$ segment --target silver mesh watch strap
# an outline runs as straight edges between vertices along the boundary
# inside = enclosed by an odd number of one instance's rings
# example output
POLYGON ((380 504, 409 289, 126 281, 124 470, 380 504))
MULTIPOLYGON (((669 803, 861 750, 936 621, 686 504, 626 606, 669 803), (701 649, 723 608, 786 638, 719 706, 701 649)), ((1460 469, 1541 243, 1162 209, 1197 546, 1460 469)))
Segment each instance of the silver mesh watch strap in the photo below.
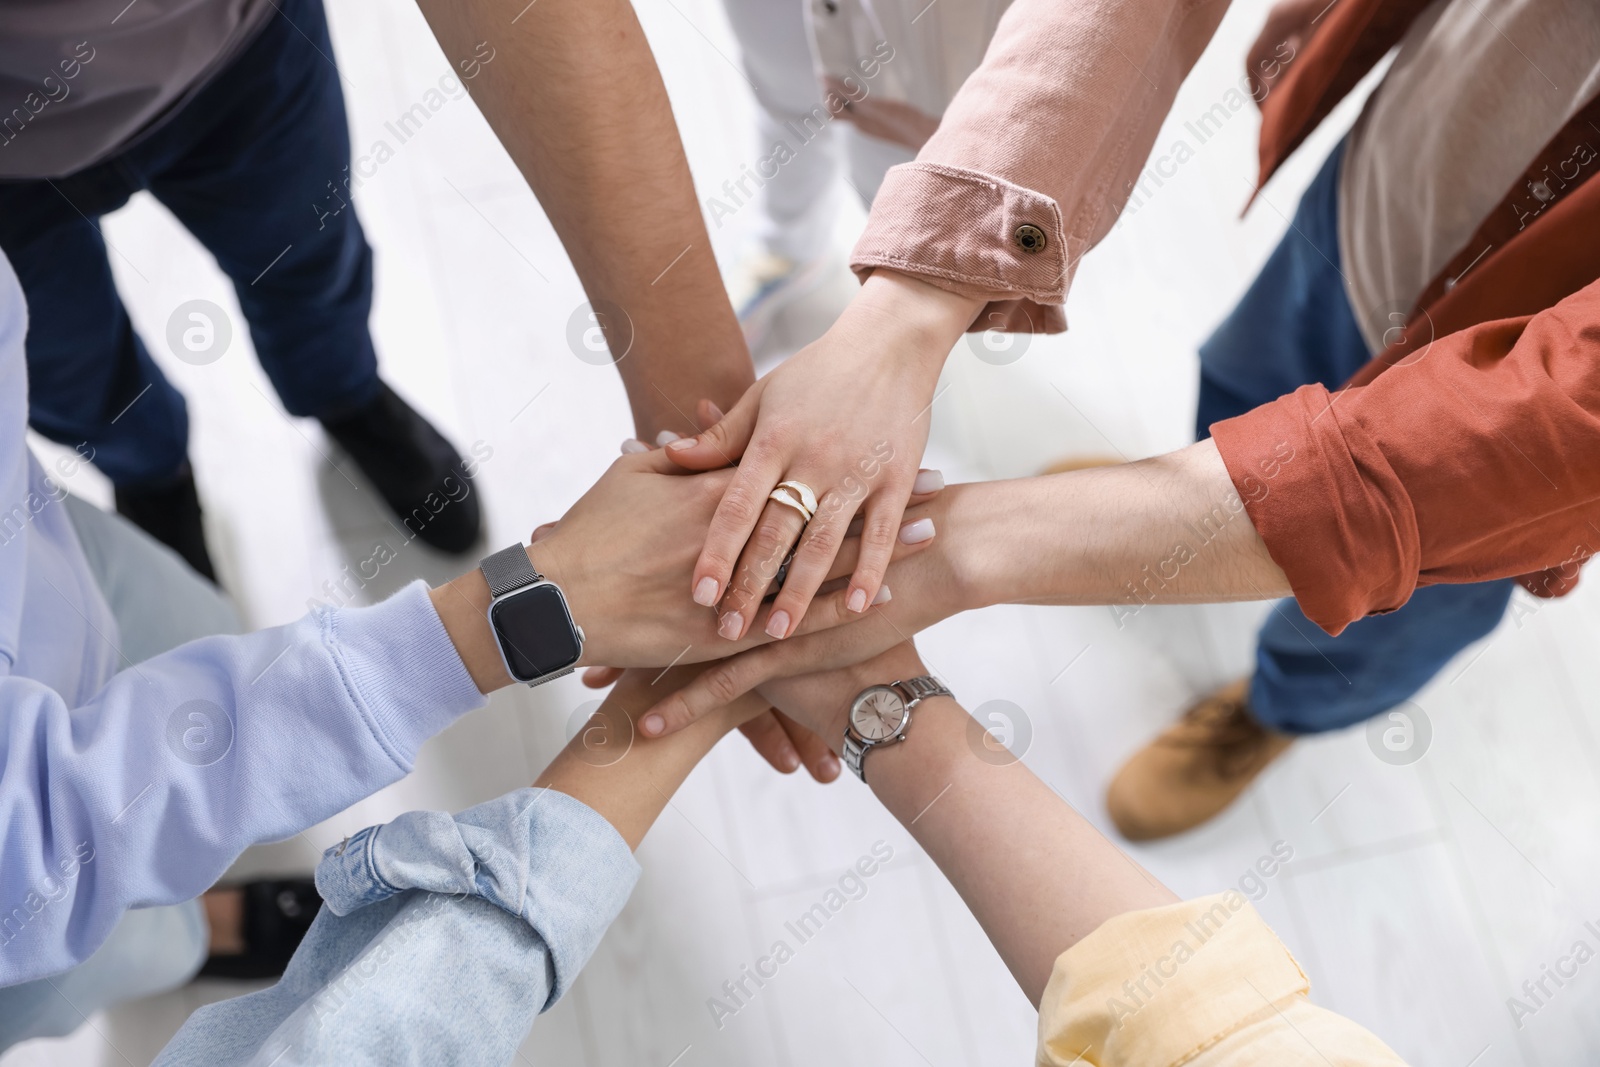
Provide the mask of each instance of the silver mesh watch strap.
POLYGON ((525 546, 518 544, 496 552, 482 559, 479 566, 488 584, 492 596, 499 596, 510 591, 544 580, 542 576, 531 563, 526 554, 525 546))

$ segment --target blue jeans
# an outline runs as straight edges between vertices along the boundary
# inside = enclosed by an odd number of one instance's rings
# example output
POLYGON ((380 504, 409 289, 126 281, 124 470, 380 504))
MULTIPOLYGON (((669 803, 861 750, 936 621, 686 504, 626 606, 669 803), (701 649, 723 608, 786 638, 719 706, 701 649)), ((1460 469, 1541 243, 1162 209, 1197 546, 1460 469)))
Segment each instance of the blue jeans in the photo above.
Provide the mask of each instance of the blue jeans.
MULTIPOLYGON (((351 207, 332 211, 348 199, 350 148, 344 103, 321 0, 284 0, 238 55, 172 114, 113 156, 63 179, 0 183, 0 243, 21 281, 32 318, 27 340, 31 425, 42 435, 72 447, 87 441, 97 466, 118 486, 158 482, 175 475, 186 459, 188 422, 184 399, 159 371, 132 325, 115 287, 98 219, 146 189, 198 238, 233 282, 261 364, 289 412, 304 416, 335 415, 359 407, 377 394, 377 364, 368 327, 372 290, 372 254, 351 207)), ((116 250, 136 271, 151 272, 163 266, 136 248, 116 250)))
MULTIPOLYGON (((1495 628, 1508 602, 1514 582, 1507 579, 1474 584, 1420 587, 1402 608, 1388 615, 1364 617, 1333 638, 1307 619, 1292 599, 1278 602, 1260 632, 1250 699, 1251 712, 1264 725, 1286 733, 1316 733, 1359 723, 1413 696, 1457 653, 1495 628)), ((1331 155, 1303 197, 1290 228, 1236 308, 1201 347, 1197 434, 1204 439, 1212 423, 1233 417, 1314 381, 1335 389, 1372 358, 1350 308, 1339 265, 1337 184, 1343 143, 1331 155)))

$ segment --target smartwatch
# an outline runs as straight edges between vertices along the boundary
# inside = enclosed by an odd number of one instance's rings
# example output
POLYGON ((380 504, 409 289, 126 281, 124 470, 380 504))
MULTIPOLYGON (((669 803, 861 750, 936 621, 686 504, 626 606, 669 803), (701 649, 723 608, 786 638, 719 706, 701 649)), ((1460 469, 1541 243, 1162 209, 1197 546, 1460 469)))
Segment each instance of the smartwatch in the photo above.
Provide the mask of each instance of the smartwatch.
POLYGON ((844 762, 864 783, 864 761, 866 754, 874 748, 906 740, 911 710, 924 699, 935 696, 953 696, 952 692, 934 677, 925 675, 905 681, 897 681, 887 685, 874 685, 862 690, 852 701, 848 716, 843 748, 844 762))
POLYGON ((572 672, 580 661, 586 635, 573 620, 564 594, 558 585, 544 578, 530 562, 524 545, 517 544, 485 557, 479 565, 493 596, 486 616, 498 642, 507 671, 513 679, 533 687, 572 672))

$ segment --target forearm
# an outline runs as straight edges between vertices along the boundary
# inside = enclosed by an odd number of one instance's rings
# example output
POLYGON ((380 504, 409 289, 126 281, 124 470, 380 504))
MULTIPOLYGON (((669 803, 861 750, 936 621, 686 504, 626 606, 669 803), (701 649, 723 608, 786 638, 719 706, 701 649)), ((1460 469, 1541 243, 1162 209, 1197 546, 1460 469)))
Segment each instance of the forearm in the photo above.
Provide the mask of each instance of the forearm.
POLYGON ((1171 903, 1177 899, 1095 829, 1021 763, 1011 761, 998 746, 973 749, 986 743, 976 724, 952 699, 934 699, 919 705, 908 741, 868 755, 868 784, 889 811, 907 828, 960 894, 1031 1002, 1037 1006, 1057 957, 1113 915, 1171 903), (979 750, 1003 757, 991 763, 974 755, 979 750))
POLYGON ((1268 554, 1213 444, 1207 441, 1146 461, 1042 477, 949 487, 937 502, 940 535, 932 553, 945 553, 966 608, 998 603, 1127 604, 1249 600, 1291 595, 1287 579, 1268 554))
POLYGON ((92 698, 74 707, 41 682, 0 676, 0 709, 7 726, 0 738, 0 803, 8 813, 9 835, 0 860, 0 901, 50 896, 22 927, 0 932, 0 985, 29 980, 74 966, 96 950, 128 907, 176 903, 203 892, 250 845, 294 835, 408 774, 421 743, 481 703, 419 587, 411 585, 379 605, 310 614, 294 623, 241 636, 216 636, 193 641, 118 673, 92 698))
POLYGON ((704 396, 728 410, 753 380, 753 368, 718 272, 666 92, 637 18, 627 0, 541 0, 524 8, 486 0, 418 0, 447 56, 471 56, 481 41, 493 46, 494 55, 466 85, 542 205, 574 264, 624 380, 640 437, 650 441, 662 428, 692 434, 694 404, 704 396))
MULTIPOLYGON (((653 686, 636 684, 636 678, 626 678, 615 687, 588 722, 546 768, 533 785, 556 790, 582 802, 606 819, 631 848, 636 848, 696 764, 742 719, 744 709, 755 705, 755 698, 744 698, 734 706, 719 710, 684 730, 663 738, 646 738, 636 730, 636 720, 651 704, 653 686)), ((655 677, 657 672, 649 671, 645 677, 655 677)))
MULTIPOLYGON (((1037 1005, 1058 956, 1109 918, 1127 911, 1169 904, 1176 899, 979 728, 953 698, 929 698, 914 707, 904 741, 870 749, 864 758, 865 781, 881 802, 906 827, 959 892, 1030 1000, 1037 1005)), ((852 698, 867 686, 918 676, 926 671, 908 643, 872 660, 838 671, 768 683, 761 691, 777 708, 805 722, 839 751, 852 698)))
POLYGON ((1062 304, 1078 261, 1110 228, 1135 187, 1177 90, 1220 22, 1227 0, 1088 0, 1076 3, 1016 0, 1002 17, 981 66, 967 78, 914 163, 890 169, 874 202, 866 228, 851 258, 859 275, 884 267, 902 269, 964 294, 999 300, 1026 297, 1046 305, 1062 304), (1026 244, 1019 223, 1034 228, 1026 244))

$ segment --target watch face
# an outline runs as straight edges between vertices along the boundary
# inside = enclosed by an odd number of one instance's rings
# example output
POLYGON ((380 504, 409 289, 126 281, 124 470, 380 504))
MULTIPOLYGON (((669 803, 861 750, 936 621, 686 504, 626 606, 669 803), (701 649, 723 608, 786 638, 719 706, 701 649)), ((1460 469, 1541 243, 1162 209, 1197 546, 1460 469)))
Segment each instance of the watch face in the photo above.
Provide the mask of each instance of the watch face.
POLYGON ((860 736, 870 741, 881 741, 893 736, 903 725, 907 716, 906 704, 899 692, 888 686, 873 686, 863 691, 852 704, 850 715, 851 725, 860 736))
POLYGON ((560 590, 555 585, 536 585, 498 599, 491 605, 488 617, 503 650, 509 671, 518 681, 529 681, 574 666, 581 655, 581 643, 560 590))

